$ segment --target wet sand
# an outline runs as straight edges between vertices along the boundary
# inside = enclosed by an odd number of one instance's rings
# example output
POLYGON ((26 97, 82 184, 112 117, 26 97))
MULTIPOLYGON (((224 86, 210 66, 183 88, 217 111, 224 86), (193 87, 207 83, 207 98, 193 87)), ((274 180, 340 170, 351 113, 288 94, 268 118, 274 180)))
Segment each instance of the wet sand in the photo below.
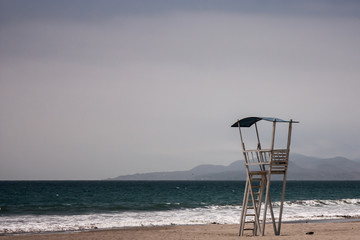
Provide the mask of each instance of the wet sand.
POLYGON ((265 236, 247 237, 238 237, 238 231, 239 225, 223 225, 219 224, 205 225, 177 226, 153 227, 140 227, 109 230, 99 230, 79 232, 46 233, 38 234, 34 234, 12 235, 0 236, 0 240, 43 240, 47 239, 62 240, 90 240, 94 239, 111 240, 131 239, 138 240, 178 239, 220 240, 249 239, 255 240, 258 239, 264 240, 277 239, 301 240, 299 239, 328 239, 339 240, 347 239, 351 240, 360 239, 360 221, 353 221, 351 222, 322 222, 300 223, 282 223, 281 236, 274 236, 272 225, 267 225, 265 236))

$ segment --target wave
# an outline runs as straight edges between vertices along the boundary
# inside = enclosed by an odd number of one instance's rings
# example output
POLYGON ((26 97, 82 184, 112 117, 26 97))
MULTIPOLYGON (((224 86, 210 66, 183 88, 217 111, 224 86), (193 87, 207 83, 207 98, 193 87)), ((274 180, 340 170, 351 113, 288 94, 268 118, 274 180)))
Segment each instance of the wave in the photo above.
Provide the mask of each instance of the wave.
MULTIPOLYGON (((147 226, 182 225, 211 224, 211 223, 230 224, 238 224, 241 211, 241 205, 209 205, 204 207, 176 209, 163 211, 128 211, 71 215, 20 215, 2 215, 0 219, 0 234, 29 233, 68 231, 78 231, 96 229, 109 229, 126 227, 147 226)), ((286 201, 284 204, 283 221, 314 220, 356 218, 360 218, 360 199, 341 199, 339 200, 308 200, 286 201)), ((280 202, 274 202, 274 213, 277 217, 280 202)))
MULTIPOLYGON (((318 207, 330 205, 360 205, 360 199, 349 199, 329 200, 318 200, 314 199, 316 200, 302 200, 290 201, 286 201, 284 202, 284 206, 294 206, 298 205, 305 206, 316 206, 318 207)), ((275 206, 279 206, 280 204, 280 202, 275 202, 274 204, 275 206)))

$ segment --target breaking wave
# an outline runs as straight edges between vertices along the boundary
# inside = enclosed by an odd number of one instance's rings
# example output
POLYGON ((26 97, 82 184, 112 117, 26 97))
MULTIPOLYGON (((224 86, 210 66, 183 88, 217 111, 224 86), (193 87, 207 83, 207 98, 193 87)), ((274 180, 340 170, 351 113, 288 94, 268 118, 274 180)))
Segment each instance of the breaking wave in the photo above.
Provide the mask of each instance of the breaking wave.
MULTIPOLYGON (((1 216, 0 221, 0 234, 29 233, 68 231, 77 231, 97 229, 110 229, 126 227, 149 226, 180 225, 189 225, 219 223, 220 224, 238 224, 241 211, 241 206, 235 205, 209 205, 203 207, 178 209, 163 211, 136 211, 86 214, 72 215, 23 215, 1 216)), ((337 219, 360 218, 360 199, 341 199, 339 200, 308 200, 288 201, 284 202, 283 221, 316 220, 337 219)), ((280 202, 273 202, 274 215, 277 216, 280 202)))

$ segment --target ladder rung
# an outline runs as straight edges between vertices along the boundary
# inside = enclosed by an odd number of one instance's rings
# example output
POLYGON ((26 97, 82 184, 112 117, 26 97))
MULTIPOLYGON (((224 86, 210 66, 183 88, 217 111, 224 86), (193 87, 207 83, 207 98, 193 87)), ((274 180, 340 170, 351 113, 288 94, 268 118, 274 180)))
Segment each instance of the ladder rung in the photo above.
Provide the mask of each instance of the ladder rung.
POLYGON ((251 172, 248 173, 252 176, 255 175, 264 175, 268 172, 266 171, 253 171, 251 172))
POLYGON ((247 221, 244 223, 249 224, 255 224, 255 221, 247 221))
POLYGON ((254 231, 254 229, 252 228, 245 228, 242 230, 247 231, 251 231, 249 230, 254 231))
POLYGON ((262 181, 262 178, 253 178, 250 180, 255 181, 262 181))
POLYGON ((289 161, 281 160, 278 160, 274 161, 270 164, 273 165, 281 164, 281 165, 289 163, 287 162, 289 161))
POLYGON ((260 185, 253 185, 252 188, 260 188, 260 185))
POLYGON ((255 217, 255 213, 249 213, 245 215, 248 217, 255 217))

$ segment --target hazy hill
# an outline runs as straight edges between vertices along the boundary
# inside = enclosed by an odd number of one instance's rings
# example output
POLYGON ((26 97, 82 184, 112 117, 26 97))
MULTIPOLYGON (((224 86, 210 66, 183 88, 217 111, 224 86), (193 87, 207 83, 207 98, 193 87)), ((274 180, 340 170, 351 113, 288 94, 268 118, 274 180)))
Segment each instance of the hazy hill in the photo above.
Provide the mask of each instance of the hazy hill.
MULTIPOLYGON (((360 180, 360 162, 341 157, 329 158, 316 158, 292 153, 290 157, 290 161, 287 179, 290 180, 360 180)), ((246 176, 244 164, 242 160, 238 160, 227 166, 219 165, 199 165, 190 170, 186 171, 161 172, 157 172, 138 174, 119 176, 107 180, 245 180, 246 176)))

